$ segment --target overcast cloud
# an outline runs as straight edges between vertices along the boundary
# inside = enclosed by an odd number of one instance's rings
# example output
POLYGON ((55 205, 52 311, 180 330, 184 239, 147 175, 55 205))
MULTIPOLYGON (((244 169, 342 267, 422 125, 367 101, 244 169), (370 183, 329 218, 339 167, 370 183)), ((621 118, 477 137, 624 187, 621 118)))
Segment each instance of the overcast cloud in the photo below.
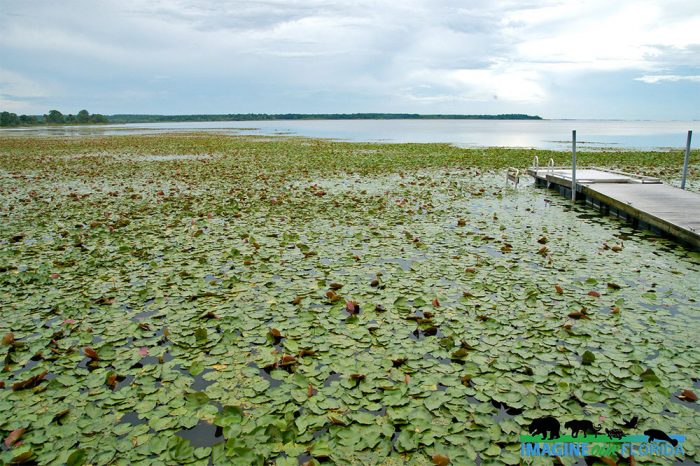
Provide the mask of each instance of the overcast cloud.
POLYGON ((83 108, 102 113, 403 112, 430 113, 528 113, 550 118, 700 119, 700 4, 697 0, 643 1, 636 0, 546 1, 459 1, 443 0, 365 1, 270 0, 264 1, 0 0, 0 109, 21 113, 44 113, 53 108, 72 114, 83 108))

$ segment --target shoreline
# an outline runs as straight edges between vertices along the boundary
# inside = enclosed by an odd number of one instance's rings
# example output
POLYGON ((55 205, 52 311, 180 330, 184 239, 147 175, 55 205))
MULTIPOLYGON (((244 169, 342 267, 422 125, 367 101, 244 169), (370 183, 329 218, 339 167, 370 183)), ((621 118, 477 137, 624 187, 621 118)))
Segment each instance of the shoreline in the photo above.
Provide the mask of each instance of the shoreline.
MULTIPOLYGON (((0 129, 0 139, 35 138, 47 139, 68 137, 72 139, 110 137, 173 137, 200 136, 251 139, 278 139, 320 141, 331 143, 346 144, 388 146, 417 145, 421 146, 444 145, 463 150, 479 150, 492 149, 508 151, 526 151, 547 153, 566 154, 571 152, 570 147, 571 141, 560 140, 544 141, 562 147, 511 146, 441 141, 416 141, 368 140, 364 141, 340 138, 307 136, 290 132, 263 132, 261 128, 248 127, 234 128, 173 128, 163 129, 132 126, 124 127, 132 124, 118 124, 114 125, 87 126, 75 125, 59 125, 42 127, 6 128, 0 129), (68 134, 58 134, 64 127, 71 130, 68 134)), ((607 146, 603 144, 616 144, 593 141, 577 140, 577 152, 606 153, 622 154, 627 153, 657 153, 662 154, 683 151, 684 147, 667 147, 639 148, 624 146, 607 146)), ((700 148, 691 148, 691 158, 700 154, 700 148)))
POLYGON ((666 152, 684 149, 688 130, 700 130, 700 126, 692 121, 539 120, 395 120, 288 120, 245 122, 202 122, 134 123, 96 125, 70 125, 30 126, 0 129, 0 136, 56 136, 71 137, 151 134, 158 135, 193 133, 232 135, 252 135, 268 137, 286 136, 349 142, 386 144, 397 143, 447 143, 466 148, 485 148, 496 147, 543 150, 570 151, 571 130, 577 130, 579 149, 601 151, 619 151, 624 150, 666 152))

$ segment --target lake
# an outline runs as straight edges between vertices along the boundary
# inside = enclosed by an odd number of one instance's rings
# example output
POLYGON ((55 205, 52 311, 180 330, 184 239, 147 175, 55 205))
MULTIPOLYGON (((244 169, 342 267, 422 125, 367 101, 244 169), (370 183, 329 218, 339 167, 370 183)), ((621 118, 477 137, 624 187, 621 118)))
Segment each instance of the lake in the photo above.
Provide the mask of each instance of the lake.
POLYGON ((636 121, 614 120, 292 120, 269 121, 184 122, 178 123, 144 123, 117 125, 22 128, 1 130, 0 134, 33 134, 71 136, 141 134, 173 132, 208 131, 227 134, 245 134, 269 136, 279 135, 334 139, 358 142, 417 143, 442 142, 464 147, 517 147, 562 150, 570 150, 571 130, 577 130, 577 138, 580 150, 626 149, 655 150, 681 149, 685 147, 688 129, 696 133, 700 126, 699 121, 636 121))

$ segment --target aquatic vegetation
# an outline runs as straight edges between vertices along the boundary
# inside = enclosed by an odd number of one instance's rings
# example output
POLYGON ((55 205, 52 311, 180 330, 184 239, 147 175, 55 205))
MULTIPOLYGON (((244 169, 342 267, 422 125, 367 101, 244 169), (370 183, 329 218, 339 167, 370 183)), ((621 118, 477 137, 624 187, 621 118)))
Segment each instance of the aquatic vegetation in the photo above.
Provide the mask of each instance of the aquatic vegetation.
MULTIPOLYGON (((338 143, 294 138, 259 138, 182 134, 88 138, 0 138, 0 330, 5 369, 0 375, 0 434, 7 447, 0 461, 36 461, 42 464, 195 464, 222 463, 295 465, 304 461, 346 464, 475 464, 519 464, 519 437, 534 419, 550 415, 562 420, 607 418, 610 430, 637 416, 636 431, 655 429, 686 435, 686 459, 700 460, 697 395, 700 364, 697 348, 700 255, 523 183, 515 190, 504 186, 503 166, 527 167, 535 151, 494 149, 467 150, 436 144, 383 145, 338 143)), ((583 154, 580 162, 638 170, 673 178, 683 155, 650 153, 583 154)), ((547 153, 563 164, 567 154, 547 153)))

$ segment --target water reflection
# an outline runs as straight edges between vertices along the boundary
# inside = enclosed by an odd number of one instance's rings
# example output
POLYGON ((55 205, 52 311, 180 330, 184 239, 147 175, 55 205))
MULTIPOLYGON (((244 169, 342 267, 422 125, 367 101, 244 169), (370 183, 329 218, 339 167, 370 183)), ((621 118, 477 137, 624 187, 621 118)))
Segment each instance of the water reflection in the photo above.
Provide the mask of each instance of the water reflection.
POLYGON ((680 149, 685 147, 687 131, 700 129, 697 121, 633 121, 611 120, 318 120, 284 121, 273 121, 186 122, 170 123, 143 123, 137 124, 40 127, 5 129, 0 130, 0 135, 29 135, 81 137, 113 135, 129 135, 200 131, 229 135, 246 134, 264 136, 287 135, 362 142, 419 143, 439 142, 455 144, 460 147, 516 147, 561 150, 569 150, 571 131, 576 128, 580 150, 625 149, 645 149, 649 150, 680 149))

